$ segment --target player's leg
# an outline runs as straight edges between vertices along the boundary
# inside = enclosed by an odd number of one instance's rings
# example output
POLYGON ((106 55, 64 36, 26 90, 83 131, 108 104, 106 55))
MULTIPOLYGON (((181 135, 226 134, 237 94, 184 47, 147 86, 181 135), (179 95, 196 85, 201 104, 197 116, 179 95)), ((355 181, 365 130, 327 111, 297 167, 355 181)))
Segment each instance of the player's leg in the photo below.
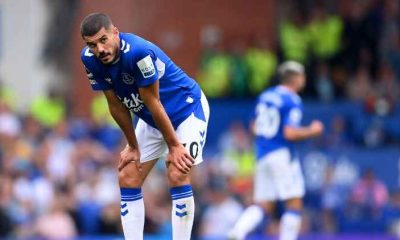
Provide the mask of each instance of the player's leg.
POLYGON ((264 219, 268 219, 273 210, 275 206, 275 201, 277 197, 273 176, 271 172, 271 167, 269 164, 269 156, 266 156, 258 161, 256 166, 254 178, 254 204, 246 208, 236 223, 233 229, 227 234, 230 239, 240 240, 245 239, 245 237, 259 225, 264 219))
POLYGON ((297 239, 298 236, 300 231, 301 225, 301 220, 302 216, 301 215, 303 207, 303 203, 301 198, 293 198, 286 201, 286 209, 284 214, 282 215, 280 225, 280 240, 293 240, 297 239))
POLYGON ((123 228, 124 235, 126 240, 143 239, 143 234, 145 214, 144 203, 141 188, 146 177, 157 161, 153 160, 142 164, 142 170, 140 173, 138 170, 135 163, 131 163, 127 165, 120 171, 118 175, 121 194, 121 220, 123 228))
POLYGON ((285 201, 286 205, 285 211, 281 218, 280 225, 280 240, 293 240, 297 239, 301 228, 301 221, 302 217, 303 203, 302 199, 304 195, 305 191, 304 182, 299 161, 290 161, 290 176, 285 177, 287 181, 285 184, 285 191, 281 190, 281 199, 285 201))
POLYGON ((121 217, 125 239, 128 240, 143 240, 143 234, 145 215, 145 211, 141 188, 148 174, 156 163, 156 160, 166 152, 166 146, 161 133, 147 124, 140 119, 135 130, 141 156, 140 160, 142 164, 142 170, 140 173, 138 170, 135 163, 129 164, 119 172, 119 182, 121 189, 121 217))
POLYGON ((172 200, 172 211, 171 215, 173 234, 173 240, 187 240, 191 239, 191 233, 194 219, 194 215, 195 207, 193 193, 191 184, 190 179, 191 173, 185 174, 181 172, 172 164, 167 164, 168 178, 170 186, 170 192, 172 200))
MULTIPOLYGON (((184 174, 181 172, 172 164, 167 164, 168 178, 170 186, 170 190, 172 201, 172 213, 171 213, 173 233, 173 240, 188 240, 191 238, 191 234, 194 218, 195 206, 190 178, 192 174, 184 174)), ((203 161, 202 156, 203 147, 205 143, 209 113, 209 107, 205 97, 203 94, 201 101, 194 113, 190 116, 177 128, 176 132, 179 140, 185 147, 189 153, 194 159, 196 165, 203 161)))
POLYGON ((246 208, 236 223, 234 227, 228 234, 228 239, 235 240, 244 240, 247 235, 259 226, 263 219, 268 219, 272 212, 275 207, 275 203, 271 201, 267 201, 263 202, 259 202, 252 205, 246 208))

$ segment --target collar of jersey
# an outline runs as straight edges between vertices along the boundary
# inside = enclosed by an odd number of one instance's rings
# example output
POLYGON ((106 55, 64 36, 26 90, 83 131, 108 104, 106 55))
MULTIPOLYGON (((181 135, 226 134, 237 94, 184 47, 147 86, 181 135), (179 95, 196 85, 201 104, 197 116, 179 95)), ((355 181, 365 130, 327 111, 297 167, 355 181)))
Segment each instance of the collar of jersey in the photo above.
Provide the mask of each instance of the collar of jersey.
POLYGON ((293 94, 295 93, 292 91, 292 90, 285 86, 281 85, 277 86, 277 88, 281 91, 287 92, 293 94))
POLYGON ((117 64, 120 60, 120 55, 116 60, 111 63, 111 65, 117 64))

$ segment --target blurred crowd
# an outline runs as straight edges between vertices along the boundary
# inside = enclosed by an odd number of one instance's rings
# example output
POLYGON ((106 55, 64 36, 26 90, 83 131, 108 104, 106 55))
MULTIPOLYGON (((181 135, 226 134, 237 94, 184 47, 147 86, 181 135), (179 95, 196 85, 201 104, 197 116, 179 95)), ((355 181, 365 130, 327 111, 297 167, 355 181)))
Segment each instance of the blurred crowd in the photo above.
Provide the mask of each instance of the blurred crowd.
MULTIPOLYGON (((120 221, 120 197, 118 185, 116 165, 118 161, 120 151, 126 143, 121 132, 109 116, 105 98, 101 94, 93 99, 90 117, 85 119, 70 116, 64 98, 54 92, 35 100, 27 113, 21 114, 14 110, 12 103, 12 94, 2 89, 0 97, 0 238, 7 237, 46 239, 71 239, 78 236, 123 236, 120 221)), ((232 225, 242 210, 241 202, 233 198, 227 175, 220 175, 221 167, 219 162, 210 161, 197 168, 193 183, 197 200, 196 221, 194 231, 196 236, 214 235, 221 232, 221 223, 225 230, 232 225)), ((169 238, 171 231, 170 223, 171 201, 166 179, 164 161, 160 161, 151 173, 144 187, 146 214, 145 234, 169 238)), ((225 171, 229 172, 229 163, 225 171)), ((242 146, 247 149, 250 145, 242 146)))
POLYGON ((207 28, 202 35, 203 52, 196 78, 209 98, 222 99, 254 98, 267 87, 278 83, 276 69, 280 62, 287 60, 295 60, 306 65, 307 85, 301 94, 304 100, 315 101, 332 106, 339 101, 350 101, 358 105, 351 116, 338 116, 338 128, 345 126, 344 130, 348 135, 339 136, 345 141, 349 140, 368 147, 380 147, 390 144, 399 145, 400 135, 398 120, 400 113, 400 4, 398 0, 366 0, 338 1, 310 0, 298 1, 287 0, 277 2, 277 15, 276 38, 266 38, 256 34, 252 39, 234 38, 224 38, 223 33, 215 27, 207 28))
MULTIPOLYGON (((101 94, 93 98, 90 117, 86 119, 73 117, 69 113, 65 99, 54 91, 33 101, 30 110, 25 113, 18 113, 13 107, 13 94, 1 88, 0 102, 0 238, 7 237, 46 239, 70 239, 80 236, 95 236, 104 235, 122 237, 122 231, 120 221, 120 198, 116 167, 119 157, 119 153, 126 143, 121 132, 109 115, 105 98, 101 94)), ((203 164, 195 173, 194 187, 197 201, 195 235, 208 235, 220 230, 215 222, 219 213, 205 209, 211 207, 218 208, 220 204, 232 195, 229 189, 227 179, 223 176, 215 177, 217 172, 211 164, 203 164)), ((171 234, 171 201, 166 179, 164 161, 160 160, 153 170, 144 187, 146 214, 145 234, 169 238, 171 234)), ((241 204, 233 198, 222 215, 227 217, 229 221, 222 221, 226 227, 230 227, 242 208, 241 204)))
MULTIPOLYGON (((302 232, 306 234, 312 232, 333 234, 338 233, 388 233, 400 237, 400 193, 397 187, 389 186, 384 180, 379 178, 372 167, 361 168, 353 159, 344 156, 345 148, 342 141, 338 146, 337 136, 332 135, 326 135, 300 146, 307 152, 302 154, 303 170, 305 178, 307 192, 305 198, 305 209, 303 215, 302 232), (329 153, 336 150, 342 153, 337 158, 329 153)), ((242 207, 251 203, 254 160, 252 138, 245 125, 235 121, 231 126, 220 138, 218 155, 214 156, 209 162, 225 180, 228 185, 229 193, 225 195, 225 200, 216 206, 210 205, 207 209, 223 211, 231 205, 231 211, 224 220, 228 223, 232 222, 243 209, 232 207, 234 199, 242 207)), ((279 231, 279 219, 284 209, 283 204, 279 203, 272 220, 268 224, 257 230, 259 234, 277 235, 279 231)), ((224 232, 228 231, 229 227, 223 228, 219 231, 209 228, 214 230, 213 235, 223 236, 224 232)), ((326 128, 336 128, 337 122, 326 128)), ((214 221, 219 220, 216 215, 214 221)), ((382 161, 381 164, 389 164, 382 161)))
MULTIPOLYGON (((327 146, 338 149, 357 144, 370 147, 381 147, 389 143, 400 143, 400 129, 398 124, 400 84, 400 25, 399 0, 364 0, 360 1, 346 1, 342 6, 326 1, 288 1, 279 8, 282 18, 276 28, 278 39, 267 39, 256 36, 252 39, 223 39, 216 29, 208 29, 204 49, 196 78, 209 98, 233 97, 238 98, 254 97, 266 87, 276 83, 275 69, 280 62, 289 58, 304 63, 307 69, 308 83, 303 96, 327 103, 345 99, 358 102, 363 112, 356 118, 339 115, 330 121, 327 136, 310 143, 312 148, 323 148, 327 146)), ((125 144, 122 134, 109 115, 105 99, 100 95, 93 99, 89 118, 76 118, 68 112, 68 102, 56 92, 50 91, 49 95, 36 99, 26 113, 18 113, 13 106, 13 94, 4 89, 0 89, 0 236, 59 238, 67 239, 77 236, 102 235, 121 236, 122 232, 120 221, 120 200, 116 166, 120 151, 125 144)), ((390 191, 384 182, 377 177, 372 169, 365 169, 360 176, 356 173, 347 171, 350 167, 338 164, 328 166, 322 171, 320 185, 308 190, 304 215, 303 232, 341 232, 345 231, 390 232, 400 235, 400 193, 390 191)), ((252 137, 242 122, 235 122, 220 136, 217 148, 195 172, 193 184, 196 202, 196 215, 194 226, 194 235, 203 239, 212 236, 219 240, 235 222, 245 206, 251 203, 254 160, 252 137)), ((150 235, 171 236, 170 221, 171 202, 166 181, 164 161, 159 161, 149 177, 144 188, 146 211, 145 232, 150 235)), ((278 221, 272 221, 268 226, 257 231, 273 234, 278 231, 278 221)), ((277 208, 275 219, 279 216, 281 208, 277 208)), ((305 172, 314 170, 305 166, 305 172)), ((349 112, 358 113, 352 107, 349 112)))
MULTIPOLYGON (((120 200, 116 166, 120 151, 125 143, 121 132, 109 117, 105 100, 100 94, 92 100, 91 118, 84 119, 69 116, 65 103, 56 93, 33 101, 31 109, 27 114, 20 114, 13 110, 12 101, 7 101, 7 94, 3 92, 0 105, 0 236, 14 236, 21 237, 34 236, 46 239, 62 238, 67 239, 79 236, 96 236, 100 235, 121 236, 122 231, 120 223, 120 200)), ((327 166, 321 173, 319 187, 309 184, 304 215, 303 232, 328 232, 359 231, 400 233, 400 193, 390 193, 387 186, 375 176, 373 171, 368 169, 359 177, 357 172, 348 171, 351 167, 338 164, 327 166)), ((242 122, 233 122, 219 138, 217 151, 208 155, 204 163, 195 168, 193 184, 197 205, 194 232, 197 239, 221 239, 237 219, 243 210, 252 200, 252 174, 255 162, 252 137, 242 122)), ((166 181, 164 161, 159 161, 143 188, 146 208, 146 234, 168 239, 171 233, 170 220, 171 202, 166 181)), ((343 143, 334 133, 327 138, 308 143, 318 149, 340 147, 343 143)), ((277 220, 282 208, 277 208, 275 219, 268 226, 259 229, 258 233, 276 234, 279 226, 277 220)), ((305 172, 316 172, 314 167, 305 164, 305 172)), ((336 129, 340 124, 334 121, 331 129, 336 129)), ((321 162, 316 156, 316 162, 321 162)))
POLYGON ((110 233, 119 231, 119 194, 114 166, 116 157, 115 149, 119 146, 121 139, 121 133, 113 125, 98 122, 67 118, 65 102, 55 94, 35 100, 32 104, 31 111, 25 114, 18 114, 13 110, 12 101, 8 101, 7 93, 3 91, 0 108, 0 236, 15 235, 19 237, 34 236, 40 236, 50 238, 70 238, 80 233, 92 233, 101 229, 102 233, 110 233))
POLYGON ((395 0, 333 1, 314 0, 296 1, 285 0, 277 2, 279 10, 277 14, 279 19, 276 29, 277 39, 266 39, 256 35, 251 39, 230 38, 225 40, 222 34, 216 29, 210 28, 204 35, 204 49, 197 78, 207 95, 211 97, 245 97, 254 96, 261 92, 265 87, 275 83, 275 71, 278 63, 288 59, 299 61, 307 67, 308 83, 303 96, 326 102, 343 98, 363 102, 367 111, 385 113, 390 112, 399 99, 400 87, 400 28, 399 1, 395 0))

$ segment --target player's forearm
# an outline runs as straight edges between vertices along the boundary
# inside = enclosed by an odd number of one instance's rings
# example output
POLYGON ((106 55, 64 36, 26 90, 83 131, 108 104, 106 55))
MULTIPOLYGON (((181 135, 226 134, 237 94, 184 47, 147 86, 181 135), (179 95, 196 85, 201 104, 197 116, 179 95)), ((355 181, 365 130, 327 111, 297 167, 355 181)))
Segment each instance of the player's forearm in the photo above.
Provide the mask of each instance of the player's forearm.
POLYGON ((139 93, 143 101, 147 108, 151 113, 154 122, 159 130, 162 134, 166 143, 167 143, 169 149, 175 146, 179 146, 179 142, 172 124, 171 121, 166 112, 165 109, 160 100, 159 91, 159 81, 157 81, 153 84, 139 89, 139 93))
POLYGON ((176 146, 180 144, 177 137, 174 129, 170 119, 169 118, 163 106, 159 100, 155 101, 157 102, 152 103, 152 106, 147 106, 151 113, 152 113, 153 119, 156 125, 162 134, 169 148, 176 146))
POLYGON ((306 127, 301 127, 297 128, 291 127, 285 127, 284 130, 284 138, 290 141, 299 141, 314 137, 315 135, 315 134, 310 128, 306 127))
POLYGON ((127 109, 121 104, 111 104, 113 105, 109 105, 109 110, 113 118, 117 123, 120 128, 123 132, 130 147, 137 149, 138 149, 138 145, 137 141, 132 122, 132 118, 130 113, 128 109, 127 109))

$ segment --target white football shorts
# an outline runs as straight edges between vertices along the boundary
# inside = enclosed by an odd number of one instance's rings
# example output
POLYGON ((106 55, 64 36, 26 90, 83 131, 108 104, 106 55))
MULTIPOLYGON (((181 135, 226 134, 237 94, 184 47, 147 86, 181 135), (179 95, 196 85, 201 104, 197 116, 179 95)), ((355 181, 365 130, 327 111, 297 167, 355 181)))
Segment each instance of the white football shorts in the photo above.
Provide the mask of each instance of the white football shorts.
MULTIPOLYGON (((209 116, 209 111, 210 113, 208 102, 204 94, 202 92, 201 101, 201 107, 195 111, 204 111, 202 116, 206 119, 200 119, 195 112, 193 113, 178 126, 176 132, 178 139, 185 147, 189 153, 194 159, 196 165, 203 161, 202 155, 207 133, 207 129, 209 116)), ((168 147, 161 132, 157 129, 149 125, 140 118, 135 129, 136 136, 138 141, 141 157, 140 162, 142 163, 161 158, 161 157, 165 158, 168 153, 168 147)))
POLYGON ((298 159, 293 159, 288 148, 280 148, 266 155, 257 162, 254 179, 254 202, 272 201, 283 200, 283 201, 294 198, 302 198, 305 193, 305 186, 300 164, 298 159))

